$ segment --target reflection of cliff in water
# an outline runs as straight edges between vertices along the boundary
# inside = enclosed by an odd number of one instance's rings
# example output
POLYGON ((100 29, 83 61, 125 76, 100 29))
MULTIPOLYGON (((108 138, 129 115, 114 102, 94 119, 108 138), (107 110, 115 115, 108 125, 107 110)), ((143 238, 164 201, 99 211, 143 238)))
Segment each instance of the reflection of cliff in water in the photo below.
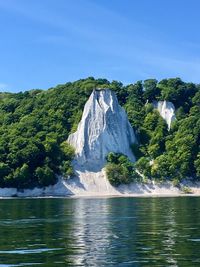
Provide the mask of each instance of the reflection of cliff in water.
POLYGON ((133 245, 131 245, 135 239, 135 225, 134 221, 136 217, 136 206, 131 213, 129 208, 126 204, 127 199, 104 198, 106 199, 80 199, 76 200, 75 210, 73 218, 74 222, 73 223, 74 228, 72 234, 75 242, 78 255, 72 256, 74 264, 77 266, 93 266, 97 267, 102 266, 116 266, 117 263, 121 264, 128 263, 130 264, 133 260, 135 254, 133 245), (130 238, 131 242, 128 244, 126 240, 130 238), (123 207, 119 205, 122 200, 123 207), (130 219, 132 223, 130 226, 130 219))

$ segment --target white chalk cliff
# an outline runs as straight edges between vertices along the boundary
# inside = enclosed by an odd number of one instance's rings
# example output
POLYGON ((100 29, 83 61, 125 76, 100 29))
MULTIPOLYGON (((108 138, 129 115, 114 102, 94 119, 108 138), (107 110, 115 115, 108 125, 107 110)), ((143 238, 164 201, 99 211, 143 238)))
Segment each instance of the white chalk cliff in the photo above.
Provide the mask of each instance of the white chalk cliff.
POLYGON ((66 183, 67 188, 72 194, 79 195, 114 195, 120 193, 112 186, 111 186, 106 177, 104 167, 106 163, 106 157, 109 152, 121 153, 128 156, 131 161, 136 160, 131 150, 130 145, 136 141, 134 132, 129 122, 125 111, 119 104, 116 96, 114 92, 108 89, 98 89, 93 91, 86 104, 85 105, 81 121, 80 122, 77 131, 69 136, 68 141, 75 149, 76 155, 73 164, 75 175, 72 179, 69 179, 66 183))
POLYGON ((135 160, 129 145, 137 141, 124 109, 119 104, 116 96, 114 92, 108 89, 98 89, 93 91, 85 105, 81 121, 80 122, 77 131, 69 136, 68 141, 75 149, 76 156, 76 160, 79 165, 93 167, 95 165, 102 166, 106 163, 105 158, 109 152, 122 153, 128 156, 131 161, 135 160))
POLYGON ((172 102, 171 102, 164 100, 165 101, 160 101, 156 102, 158 101, 153 102, 153 106, 157 109, 161 116, 166 122, 168 126, 168 130, 169 129, 171 128, 171 123, 176 119, 175 114, 175 108, 172 102))

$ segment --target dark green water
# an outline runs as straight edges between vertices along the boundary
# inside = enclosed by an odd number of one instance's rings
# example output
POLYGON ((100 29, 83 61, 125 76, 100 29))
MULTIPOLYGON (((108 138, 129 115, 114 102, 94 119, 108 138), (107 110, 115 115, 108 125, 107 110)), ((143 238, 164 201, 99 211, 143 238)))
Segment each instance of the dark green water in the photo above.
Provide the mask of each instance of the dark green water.
POLYGON ((0 200, 0 267, 7 266, 118 266, 165 266, 200 266, 200 198, 192 197, 181 197, 177 198, 115 198, 93 199, 16 199, 0 200))

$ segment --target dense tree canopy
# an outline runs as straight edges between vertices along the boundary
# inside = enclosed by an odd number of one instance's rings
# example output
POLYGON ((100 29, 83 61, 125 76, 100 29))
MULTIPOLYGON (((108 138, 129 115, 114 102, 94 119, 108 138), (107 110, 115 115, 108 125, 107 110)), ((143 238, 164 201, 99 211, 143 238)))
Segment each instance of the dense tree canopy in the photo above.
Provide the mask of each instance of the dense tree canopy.
MULTIPOLYGON (((90 77, 71 83, 67 83, 45 91, 39 90, 32 90, 22 93, 0 93, 0 187, 11 186, 22 188, 37 186, 44 186, 55 183, 57 175, 61 174, 67 177, 73 174, 71 164, 74 154, 73 150, 66 141, 69 133, 75 131, 80 120, 84 105, 92 90, 97 87, 110 88, 116 92, 119 102, 125 109, 137 136, 138 144, 132 147, 137 159, 135 166, 145 177, 159 179, 181 179, 187 177, 200 178, 200 86, 190 83, 185 83, 180 78, 170 79, 165 79, 159 82, 154 79, 150 79, 125 86, 120 82, 115 81, 111 82, 105 79, 96 79, 90 77), (173 101, 176 108, 176 115, 177 119, 169 132, 165 122, 151 104, 155 100, 166 100, 173 101)), ((121 173, 121 177, 125 177, 127 163, 119 161, 118 163, 109 162, 109 168, 116 173, 116 168, 120 168, 117 172, 121 173)))

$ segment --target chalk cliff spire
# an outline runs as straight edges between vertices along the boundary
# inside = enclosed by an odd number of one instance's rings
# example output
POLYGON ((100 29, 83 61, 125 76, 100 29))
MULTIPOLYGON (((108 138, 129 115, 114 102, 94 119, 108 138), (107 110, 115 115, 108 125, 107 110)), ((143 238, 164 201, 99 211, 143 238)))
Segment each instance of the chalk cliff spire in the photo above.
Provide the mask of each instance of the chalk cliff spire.
POLYGON ((156 109, 157 109, 161 116, 166 122, 168 126, 168 130, 170 130, 172 122, 175 120, 176 120, 175 112, 175 108, 172 102, 170 102, 165 100, 163 101, 157 101, 159 102, 154 101, 153 104, 156 109))
POLYGON ((105 157, 109 152, 122 153, 128 156, 131 161, 135 160, 134 156, 129 146, 136 141, 135 135, 124 110, 119 104, 116 96, 114 92, 108 89, 95 89, 90 96, 84 108, 83 115, 78 127, 77 131, 69 136, 68 141, 75 149, 77 162, 82 165, 90 165, 94 164, 101 165, 105 164, 105 157))

